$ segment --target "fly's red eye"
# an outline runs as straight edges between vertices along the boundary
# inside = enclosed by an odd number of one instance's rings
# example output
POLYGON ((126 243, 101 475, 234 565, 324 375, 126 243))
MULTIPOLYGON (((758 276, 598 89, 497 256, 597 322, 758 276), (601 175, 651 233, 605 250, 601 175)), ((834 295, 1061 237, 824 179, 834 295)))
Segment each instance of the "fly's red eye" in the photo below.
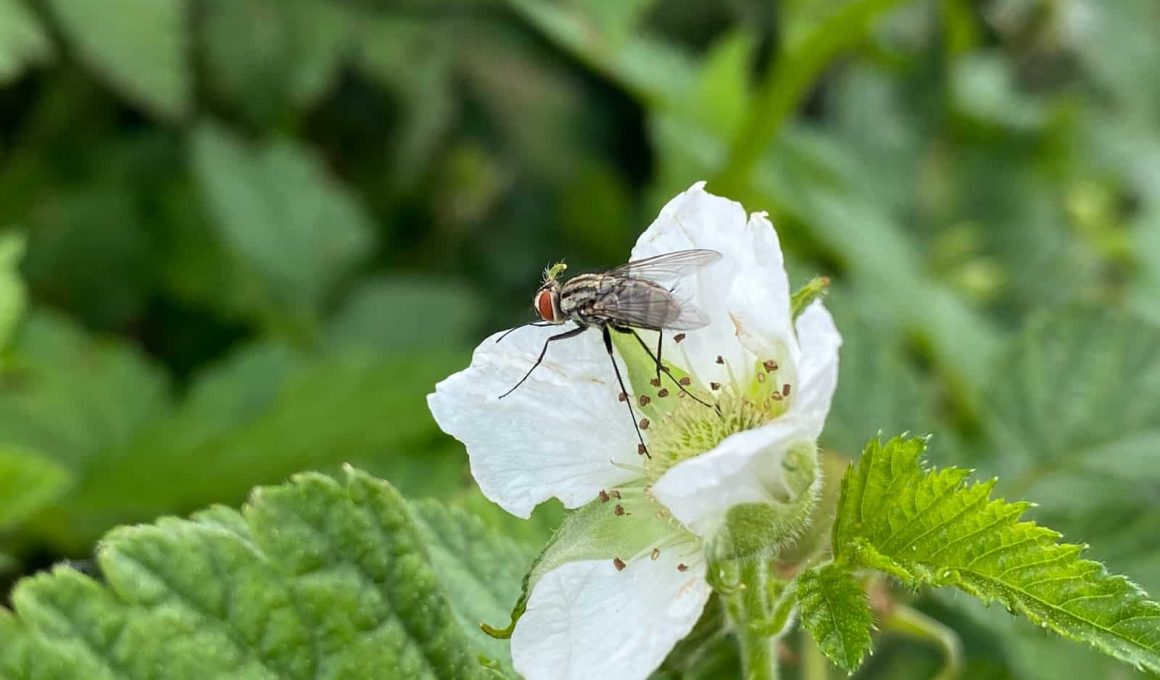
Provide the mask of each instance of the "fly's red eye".
POLYGON ((555 312, 551 292, 547 290, 543 290, 538 293, 536 299, 536 309, 540 317, 546 321, 555 321, 555 312))

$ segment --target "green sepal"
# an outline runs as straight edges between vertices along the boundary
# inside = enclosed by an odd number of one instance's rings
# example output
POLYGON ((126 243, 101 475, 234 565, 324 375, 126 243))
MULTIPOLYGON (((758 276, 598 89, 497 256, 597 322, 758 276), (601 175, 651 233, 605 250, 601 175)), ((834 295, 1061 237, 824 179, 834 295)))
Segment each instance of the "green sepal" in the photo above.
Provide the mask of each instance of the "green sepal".
POLYGON ((791 295, 791 307, 792 317, 795 319, 815 300, 824 296, 831 282, 829 277, 815 277, 791 295))
POLYGON ((784 487, 778 491, 784 496, 784 502, 738 504, 728 510, 723 528, 713 537, 711 553, 715 561, 770 559, 786 546, 794 542, 801 534, 817 501, 821 480, 818 470, 818 454, 815 442, 804 442, 791 448, 782 461, 784 487))
POLYGON ((524 579, 522 593, 513 608, 509 624, 501 629, 484 623, 480 628, 491 637, 509 638, 526 608, 528 597, 541 577, 559 566, 571 562, 593 560, 621 560, 625 563, 677 543, 697 540, 695 536, 683 529, 651 495, 641 481, 603 492, 601 496, 586 505, 567 514, 562 525, 535 561, 524 579))

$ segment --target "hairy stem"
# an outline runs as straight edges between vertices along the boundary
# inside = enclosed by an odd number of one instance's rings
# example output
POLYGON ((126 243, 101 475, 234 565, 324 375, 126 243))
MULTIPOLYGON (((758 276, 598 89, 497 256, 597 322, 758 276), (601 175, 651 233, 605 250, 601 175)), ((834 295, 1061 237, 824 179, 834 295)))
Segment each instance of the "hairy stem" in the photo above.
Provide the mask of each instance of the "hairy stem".
POLYGON ((720 591, 730 621, 734 629, 740 649, 745 680, 777 680, 778 668, 776 646, 778 637, 770 632, 768 622, 773 614, 769 596, 769 566, 760 560, 745 563, 730 562, 719 568, 726 587, 720 591))

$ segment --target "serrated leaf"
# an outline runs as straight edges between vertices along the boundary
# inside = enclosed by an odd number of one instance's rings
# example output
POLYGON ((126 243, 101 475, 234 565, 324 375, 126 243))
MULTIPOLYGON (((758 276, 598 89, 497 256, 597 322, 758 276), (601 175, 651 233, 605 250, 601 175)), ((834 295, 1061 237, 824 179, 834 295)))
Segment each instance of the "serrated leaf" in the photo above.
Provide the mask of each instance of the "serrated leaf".
POLYGON ((871 645, 872 616, 863 588, 850 571, 834 564, 805 571, 796 578, 797 596, 804 628, 809 631, 827 657, 842 669, 851 672, 859 668, 871 645))
POLYGON ((342 482, 317 474, 302 474, 284 486, 258 489, 241 513, 216 506, 187 520, 164 519, 153 525, 118 529, 102 540, 98 558, 104 585, 65 566, 18 583, 13 593, 16 617, 0 609, 0 628, 6 643, 0 650, 0 674, 7 678, 155 678, 159 669, 170 679, 327 677, 334 678, 400 677, 430 679, 484 678, 477 648, 460 628, 435 563, 423 549, 424 536, 402 499, 389 485, 350 469, 342 482))
POLYGON ((189 6, 186 0, 48 0, 62 29, 88 66, 124 95, 159 116, 169 119, 181 118, 188 112, 191 102, 191 73, 188 51, 189 6))
POLYGON ((0 0, 0 85, 16 78, 29 66, 46 60, 52 53, 52 47, 47 35, 37 19, 21 0, 0 0))
POLYGON ((193 166, 219 236, 228 249, 255 271, 264 283, 264 293, 269 304, 297 324, 306 324, 310 331, 335 285, 350 273, 351 268, 368 256, 373 240, 373 225, 354 195, 329 176, 319 160, 305 149, 289 141, 277 141, 253 149, 220 128, 204 125, 193 134, 193 166))
MULTIPOLYGON (((0 238, 0 350, 3 350, 10 335, 17 322, 23 314, 26 301, 26 292, 18 267, 24 252, 24 238, 15 234, 2 234, 0 238)), ((0 16, 0 25, 3 20, 0 16)), ((1 42, 4 36, 0 36, 1 42)))
POLYGON ((43 456, 16 450, 0 445, 0 529, 15 525, 58 497, 68 485, 71 476, 66 468, 43 456))
POLYGON ((833 551, 838 564, 882 570, 913 586, 955 586, 987 603, 998 602, 1036 624, 1073 640, 1090 643, 1097 649, 1139 667, 1160 671, 1160 604, 1148 600, 1146 594, 1125 577, 1109 575, 1100 563, 1082 559, 1083 546, 1058 543, 1061 534, 1020 519, 1031 504, 989 498, 995 481, 967 484, 968 471, 956 468, 927 471, 920 466, 925 447, 924 439, 899 437, 882 444, 878 439, 869 441, 858 464, 846 473, 833 536, 833 551))

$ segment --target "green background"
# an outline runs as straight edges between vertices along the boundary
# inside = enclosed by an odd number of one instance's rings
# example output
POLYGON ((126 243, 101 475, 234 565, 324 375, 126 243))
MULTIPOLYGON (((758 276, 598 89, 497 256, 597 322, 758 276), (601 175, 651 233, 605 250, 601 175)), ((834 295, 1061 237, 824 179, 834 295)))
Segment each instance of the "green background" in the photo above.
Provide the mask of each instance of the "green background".
MULTIPOLYGON (((688 0, 0 0, 0 564, 4 584, 66 559, 86 569, 97 539, 112 527, 244 500, 249 489, 306 470, 337 471, 345 461, 392 481, 409 498, 434 497, 460 504, 517 539, 539 545, 559 516, 551 506, 529 523, 507 518, 474 491, 461 447, 436 429, 423 400, 436 381, 467 364, 472 346, 487 333, 531 319, 530 300, 544 264, 565 257, 573 269, 618 265, 663 202, 697 180, 774 218, 797 285, 818 274, 834 279, 828 301, 845 336, 839 390, 822 444, 836 456, 851 457, 878 431, 932 433, 933 459, 1000 476, 999 493, 1040 502, 1034 516, 1154 592, 1160 592, 1160 77, 1160 5, 1153 0, 734 0, 713 3, 688 0)), ((913 600, 961 633, 970 677, 1130 677, 1133 671, 957 596, 913 600)), ((940 664, 936 648, 885 632, 861 677, 928 678, 940 664)), ((790 648, 787 673, 799 672, 790 648)))

